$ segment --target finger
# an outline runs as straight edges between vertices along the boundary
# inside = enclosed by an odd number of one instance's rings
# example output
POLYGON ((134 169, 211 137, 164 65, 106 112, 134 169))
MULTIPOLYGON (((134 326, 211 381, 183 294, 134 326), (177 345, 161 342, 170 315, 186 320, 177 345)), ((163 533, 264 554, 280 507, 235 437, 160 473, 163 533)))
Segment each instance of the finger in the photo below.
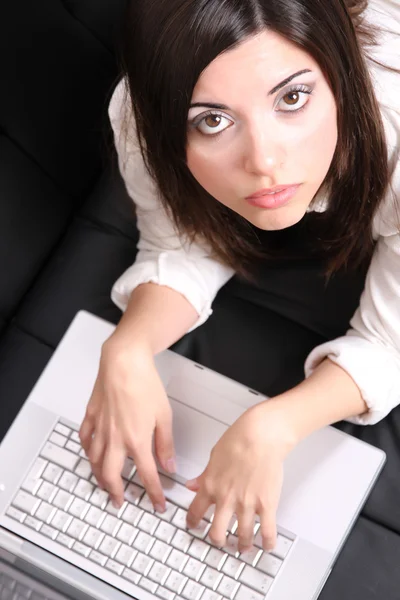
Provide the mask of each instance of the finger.
POLYGON ((190 506, 187 513, 187 524, 189 529, 195 529, 198 525, 213 502, 209 495, 203 492, 199 492, 195 497, 190 506))
POLYGON ((95 429, 95 420, 86 414, 86 415, 80 427, 79 434, 81 445, 87 456, 89 451, 92 441, 93 434, 95 429))
POLYGON ((100 487, 105 488, 105 485, 102 479, 101 466, 102 468, 103 459, 106 447, 106 437, 104 431, 103 424, 104 420, 101 414, 90 447, 87 453, 87 456, 90 462, 93 474, 94 474, 100 487))
POLYGON ((139 476, 152 502, 154 507, 157 512, 164 512, 166 507, 165 500, 156 465, 151 449, 151 447, 145 448, 128 448, 136 465, 139 476))
POLYGON ((229 523, 234 511, 232 506, 227 505, 219 506, 217 501, 211 528, 208 534, 213 544, 219 547, 223 547, 226 543, 226 537, 229 523))
POLYGON ((110 495, 110 498, 114 505, 119 508, 124 503, 124 487, 121 475, 126 453, 122 444, 116 440, 110 440, 105 450, 103 460, 101 471, 101 478, 110 495))
POLYGON ((195 479, 188 481, 185 484, 186 487, 192 491, 193 491, 197 492, 200 488, 200 483, 199 478, 195 478, 195 479))
POLYGON ((238 546, 239 552, 244 552, 252 547, 253 543, 254 536, 255 516, 255 509, 242 509, 237 511, 238 521, 238 526, 236 534, 238 537, 238 546))
POLYGON ((265 510, 260 513, 260 526, 259 533, 261 534, 262 540, 263 549, 268 552, 272 550, 276 546, 277 538, 277 532, 276 523, 275 512, 270 510, 265 510))
POLYGON ((172 427, 172 414, 170 410, 165 410, 157 422, 154 435, 155 449, 156 455, 162 467, 167 471, 171 473, 176 473, 176 463, 172 427))

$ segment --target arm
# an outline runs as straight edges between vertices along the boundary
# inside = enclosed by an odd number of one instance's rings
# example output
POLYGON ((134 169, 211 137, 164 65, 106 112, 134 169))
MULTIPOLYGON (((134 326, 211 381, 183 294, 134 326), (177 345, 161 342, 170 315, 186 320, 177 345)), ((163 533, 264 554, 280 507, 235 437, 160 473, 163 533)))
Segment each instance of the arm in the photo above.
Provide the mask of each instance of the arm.
POLYGON ((131 351, 132 346, 147 350, 152 356, 167 348, 181 337, 194 325, 198 318, 197 312, 189 302, 179 293, 167 287, 147 283, 139 286, 132 293, 126 310, 115 332, 106 343, 106 347, 112 347, 124 354, 125 350, 131 351))

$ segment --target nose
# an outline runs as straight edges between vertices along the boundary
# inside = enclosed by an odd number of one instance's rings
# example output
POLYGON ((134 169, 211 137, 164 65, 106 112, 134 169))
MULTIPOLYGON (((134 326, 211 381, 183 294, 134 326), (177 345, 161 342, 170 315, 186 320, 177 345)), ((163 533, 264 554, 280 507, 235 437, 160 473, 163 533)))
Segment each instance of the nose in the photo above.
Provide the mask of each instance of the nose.
POLYGON ((254 130, 249 133, 244 153, 244 167, 246 172, 260 176, 268 176, 275 180, 276 173, 284 162, 285 158, 284 150, 272 131, 270 132, 263 131, 260 126, 258 130, 254 130))

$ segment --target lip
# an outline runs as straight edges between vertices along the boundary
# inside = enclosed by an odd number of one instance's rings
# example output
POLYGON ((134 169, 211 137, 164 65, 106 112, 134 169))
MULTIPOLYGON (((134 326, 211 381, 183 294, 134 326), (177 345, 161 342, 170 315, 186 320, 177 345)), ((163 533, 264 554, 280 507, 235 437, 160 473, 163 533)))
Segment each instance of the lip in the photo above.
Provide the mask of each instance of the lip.
POLYGON ((267 209, 275 209, 286 205, 293 197, 295 195, 301 184, 295 184, 288 186, 276 186, 273 188, 261 190, 250 196, 245 198, 248 203, 255 207, 267 209), (270 193, 275 191, 275 194, 270 193))

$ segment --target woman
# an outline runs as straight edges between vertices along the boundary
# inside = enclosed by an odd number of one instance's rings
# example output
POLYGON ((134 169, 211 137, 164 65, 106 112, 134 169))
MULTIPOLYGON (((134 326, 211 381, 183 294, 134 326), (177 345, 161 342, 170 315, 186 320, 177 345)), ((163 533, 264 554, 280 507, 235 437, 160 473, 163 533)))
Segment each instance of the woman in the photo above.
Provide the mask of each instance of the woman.
MULTIPOLYGON (((300 382, 288 374, 285 388, 249 410, 231 426, 214 448, 206 470, 186 486, 197 493, 188 513, 188 525, 193 528, 214 503, 215 513, 209 536, 214 543, 223 546, 231 514, 237 514, 239 549, 244 551, 252 545, 255 514, 259 515, 264 548, 272 549, 276 539, 275 515, 282 485, 284 458, 301 439, 320 427, 345 419, 365 425, 377 422, 400 402, 400 243, 398 214, 400 191, 400 120, 399 105, 400 7, 389 0, 320 0, 159 0, 151 3, 137 0, 129 6, 124 48, 125 80, 118 87, 111 102, 110 113, 122 174, 136 207, 140 238, 136 262, 113 287, 113 300, 126 312, 112 337, 104 344, 99 373, 79 435, 99 483, 108 489, 117 506, 123 499, 121 471, 125 455, 131 455, 157 511, 163 511, 165 503, 152 453, 152 434, 159 463, 171 473, 176 470, 169 403, 154 365, 153 356, 205 322, 211 313, 211 304, 219 289, 237 274, 223 291, 270 309, 278 288, 277 324, 282 316, 297 321, 299 333, 288 340, 301 348, 293 359, 297 366, 310 349, 301 340, 301 330, 309 327, 322 334, 305 363, 306 379, 300 382), (279 283, 280 273, 304 276, 305 285, 292 289, 292 276, 279 283), (277 290, 269 287, 275 276, 277 290)), ((261 376, 268 377, 274 363, 256 355, 251 358, 261 376)), ((264 330, 266 356, 283 352, 264 330)))

